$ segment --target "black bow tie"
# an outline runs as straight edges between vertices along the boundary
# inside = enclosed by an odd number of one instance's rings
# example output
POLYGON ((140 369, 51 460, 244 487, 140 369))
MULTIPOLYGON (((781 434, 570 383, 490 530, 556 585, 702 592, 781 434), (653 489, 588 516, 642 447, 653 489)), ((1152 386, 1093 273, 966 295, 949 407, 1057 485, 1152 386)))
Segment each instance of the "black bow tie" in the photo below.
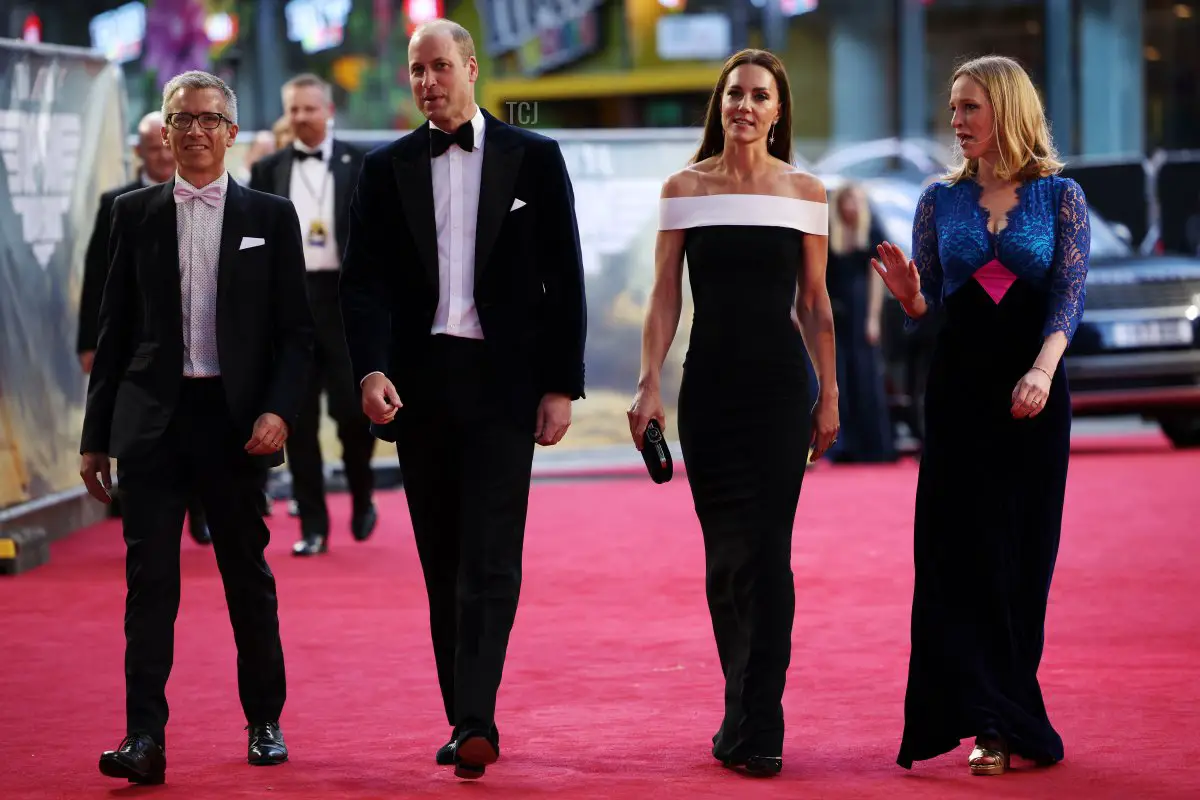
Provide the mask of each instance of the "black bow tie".
POLYGON ((313 158, 319 161, 323 161, 323 151, 309 152, 295 148, 295 156, 298 160, 303 161, 309 158, 313 158))
POLYGON ((431 149, 432 157, 436 158, 446 152, 451 144, 458 144, 462 150, 469 152, 474 149, 474 131, 472 123, 468 122, 462 125, 451 135, 431 126, 431 149))

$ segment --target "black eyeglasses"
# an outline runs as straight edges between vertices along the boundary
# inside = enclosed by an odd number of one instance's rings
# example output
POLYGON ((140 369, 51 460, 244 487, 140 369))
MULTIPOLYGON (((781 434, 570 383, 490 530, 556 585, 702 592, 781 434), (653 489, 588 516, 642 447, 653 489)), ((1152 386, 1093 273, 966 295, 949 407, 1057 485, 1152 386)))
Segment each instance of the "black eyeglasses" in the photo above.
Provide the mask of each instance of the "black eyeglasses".
POLYGON ((234 124, 221 113, 209 112, 196 115, 186 112, 176 112, 167 115, 166 120, 168 124, 178 130, 185 131, 190 130, 194 121, 198 121, 201 129, 212 130, 217 128, 224 122, 234 124))

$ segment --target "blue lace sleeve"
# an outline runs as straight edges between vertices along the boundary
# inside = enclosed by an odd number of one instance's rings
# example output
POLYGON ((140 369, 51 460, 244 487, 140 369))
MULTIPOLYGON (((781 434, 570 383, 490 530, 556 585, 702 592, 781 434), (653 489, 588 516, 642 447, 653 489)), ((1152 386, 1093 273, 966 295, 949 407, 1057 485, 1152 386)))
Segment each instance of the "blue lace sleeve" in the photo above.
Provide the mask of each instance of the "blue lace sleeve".
POLYGON ((912 237, 912 257, 917 267, 921 283, 921 292, 926 302, 928 312, 919 319, 914 320, 906 315, 905 322, 905 330, 911 330, 920 325, 922 320, 929 318, 941 306, 943 287, 943 272, 939 254, 935 214, 936 196, 940 183, 932 183, 922 192, 915 212, 912 237))
POLYGON ((1043 333, 1047 337, 1060 330, 1067 335, 1068 344, 1072 340, 1084 310, 1085 298, 1085 280, 1088 271, 1091 239, 1089 210, 1082 189, 1074 180, 1064 179, 1058 216, 1054 257, 1050 279, 1051 300, 1048 318, 1043 333))

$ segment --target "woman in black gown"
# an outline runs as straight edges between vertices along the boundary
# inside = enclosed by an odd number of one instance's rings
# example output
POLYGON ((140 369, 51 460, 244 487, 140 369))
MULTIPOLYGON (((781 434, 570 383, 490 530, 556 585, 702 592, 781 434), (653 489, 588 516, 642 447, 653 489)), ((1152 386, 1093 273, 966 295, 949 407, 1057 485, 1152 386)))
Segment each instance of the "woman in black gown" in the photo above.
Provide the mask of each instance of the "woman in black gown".
POLYGON ((880 347, 884 285, 871 266, 873 243, 880 240, 865 193, 857 183, 846 183, 830 198, 828 287, 833 309, 836 334, 837 371, 841 390, 839 403, 841 430, 837 443, 829 453, 829 458, 837 463, 893 462, 897 457, 883 379, 883 359, 880 347))
POLYGON ((904 733, 897 762, 905 767, 955 749, 963 737, 976 737, 967 765, 974 775, 1002 775, 1012 753, 1048 765, 1064 758, 1063 742, 1049 721, 1038 679, 1049 591, 1059 543, 1070 446, 1071 402, 1066 375, 1059 363, 1081 318, 1090 242, 1088 207, 1077 183, 1062 177, 1037 93, 1021 66, 1008 58, 990 56, 963 64, 955 73, 949 101, 963 161, 948 177, 926 188, 917 209, 910 262, 894 244, 882 243, 875 266, 912 321, 941 306, 945 313, 926 387, 926 437, 918 482, 915 519, 915 581, 904 733))
POLYGON ((641 376, 629 416, 631 435, 638 448, 651 417, 666 429, 660 389, 661 370, 681 315, 683 259, 686 255, 695 309, 679 398, 679 432, 687 475, 705 541, 707 595, 725 686, 725 714, 711 751, 723 764, 755 774, 773 775, 782 769, 784 680, 790 660, 794 600, 791 536, 807 459, 820 457, 836 439, 838 422, 833 319, 825 284, 827 208, 822 183, 791 165, 791 100, 783 64, 769 52, 748 49, 726 62, 710 101, 701 145, 690 166, 666 180, 662 194, 655 277, 644 326, 641 376), (820 382, 814 406, 808 386, 806 344, 820 382))

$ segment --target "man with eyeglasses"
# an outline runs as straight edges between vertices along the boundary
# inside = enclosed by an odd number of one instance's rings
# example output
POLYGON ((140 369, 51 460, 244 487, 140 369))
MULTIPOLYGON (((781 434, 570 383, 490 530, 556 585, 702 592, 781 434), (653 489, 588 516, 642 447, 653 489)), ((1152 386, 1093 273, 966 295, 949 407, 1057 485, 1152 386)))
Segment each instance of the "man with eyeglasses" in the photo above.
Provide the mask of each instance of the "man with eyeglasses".
MULTIPOLYGON (((96 345, 99 310, 104 287, 108 272, 108 248, 112 208, 117 197, 140 188, 159 184, 172 178, 175 170, 174 155, 159 133, 164 123, 161 111, 155 110, 146 114, 138 123, 135 151, 141 161, 141 167, 135 180, 102 194, 95 222, 85 255, 84 276, 80 300, 77 339, 77 353, 82 371, 86 374, 90 373, 96 345)), ((197 498, 193 496, 187 510, 189 534, 200 545, 212 544, 203 509, 197 498)))
POLYGON ((316 325, 315 369, 294 430, 287 443, 287 460, 292 479, 292 492, 300 519, 300 538, 292 548, 295 556, 313 556, 328 552, 330 523, 319 434, 321 393, 326 393, 329 414, 336 423, 346 480, 352 503, 350 530, 355 541, 368 539, 377 525, 377 511, 373 501, 374 478, 371 466, 374 442, 354 378, 346 343, 338 292, 342 255, 348 236, 348 205, 362 163, 363 151, 329 134, 329 123, 333 108, 331 85, 314 74, 300 74, 283 85, 282 93, 284 112, 295 138, 291 144, 253 164, 250 187, 289 198, 296 207, 304 237, 309 299, 316 325))
POLYGON ((152 784, 165 781, 166 685, 173 662, 174 625, 180 602, 180 542, 186 501, 196 492, 205 508, 237 647, 239 695, 249 730, 247 758, 251 765, 281 764, 289 756, 278 724, 286 694, 275 581, 264 555, 270 536, 259 509, 261 471, 283 462, 282 448, 297 414, 312 361, 313 323, 306 296, 302 239, 295 209, 288 201, 241 187, 227 173, 223 158, 238 133, 236 95, 219 77, 191 71, 173 78, 163 90, 164 139, 178 163, 174 180, 124 194, 113 203, 110 270, 99 313, 99 336, 90 378, 81 443, 81 477, 93 498, 110 501, 110 458, 117 458, 123 510, 127 590, 125 614, 126 735, 116 750, 103 753, 98 766, 104 775, 152 784))

